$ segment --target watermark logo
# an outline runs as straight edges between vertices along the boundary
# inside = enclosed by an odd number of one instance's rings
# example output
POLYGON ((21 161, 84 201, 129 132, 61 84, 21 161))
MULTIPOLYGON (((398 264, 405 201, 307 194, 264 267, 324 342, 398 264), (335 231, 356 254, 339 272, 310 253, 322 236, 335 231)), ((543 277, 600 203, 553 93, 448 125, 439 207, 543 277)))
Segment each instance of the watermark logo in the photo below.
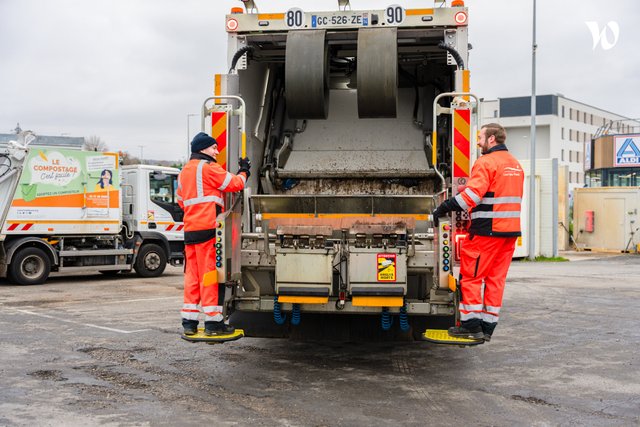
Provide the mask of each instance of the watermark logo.
POLYGON ((591 32, 593 43, 593 49, 594 51, 599 44, 603 50, 610 50, 617 44, 620 31, 618 23, 614 21, 609 21, 601 30, 597 21, 586 21, 585 23, 591 32), (612 35, 613 41, 609 41, 609 33, 612 35))

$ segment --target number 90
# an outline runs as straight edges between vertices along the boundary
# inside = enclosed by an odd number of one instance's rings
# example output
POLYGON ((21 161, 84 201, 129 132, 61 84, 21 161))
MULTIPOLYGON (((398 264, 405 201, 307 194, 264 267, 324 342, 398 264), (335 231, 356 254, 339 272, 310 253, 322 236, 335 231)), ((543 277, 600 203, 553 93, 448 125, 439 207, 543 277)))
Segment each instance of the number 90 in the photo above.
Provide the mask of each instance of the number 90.
POLYGON ((387 24, 393 25, 397 25, 401 24, 404 20, 404 14, 405 16, 404 10, 401 6, 397 5, 391 5, 386 8, 385 12, 386 20, 387 24))

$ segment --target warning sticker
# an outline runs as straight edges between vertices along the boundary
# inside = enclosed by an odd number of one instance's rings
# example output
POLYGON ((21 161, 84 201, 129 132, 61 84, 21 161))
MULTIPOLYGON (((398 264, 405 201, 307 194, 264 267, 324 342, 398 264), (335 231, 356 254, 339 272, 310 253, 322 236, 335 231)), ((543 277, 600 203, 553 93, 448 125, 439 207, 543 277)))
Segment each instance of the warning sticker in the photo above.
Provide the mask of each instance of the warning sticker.
POLYGON ((383 253, 381 254, 377 254, 377 280, 380 282, 396 282, 396 254, 387 254, 383 253))

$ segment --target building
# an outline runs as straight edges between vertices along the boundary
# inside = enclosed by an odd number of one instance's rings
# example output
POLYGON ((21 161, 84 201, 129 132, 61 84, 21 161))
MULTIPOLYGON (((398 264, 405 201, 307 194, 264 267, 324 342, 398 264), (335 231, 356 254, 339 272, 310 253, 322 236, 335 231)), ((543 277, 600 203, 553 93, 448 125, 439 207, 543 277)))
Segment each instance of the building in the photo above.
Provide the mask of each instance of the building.
POLYGON ((621 122, 613 122, 601 129, 592 142, 585 145, 585 178, 587 187, 634 187, 640 185, 640 123, 636 121, 627 121, 621 122))
MULTIPOLYGON (((52 136, 36 135, 36 139, 30 144, 36 146, 42 146, 62 148, 75 149, 81 150, 84 146, 85 140, 83 137, 52 136)), ((19 139, 17 134, 0 134, 0 146, 5 146, 10 141, 19 139)))
MULTIPOLYGON (((589 105, 555 94, 557 95, 540 95, 536 97, 536 159, 548 159, 557 158, 560 167, 567 166, 569 198, 574 189, 585 186, 585 152, 590 154, 587 146, 597 134, 599 129, 607 126, 612 122, 618 126, 620 132, 631 132, 632 124, 626 117, 589 105)), ((498 122, 506 128, 508 136, 507 145, 512 153, 519 159, 528 159, 530 151, 531 96, 502 98, 482 102, 482 123, 498 122)))

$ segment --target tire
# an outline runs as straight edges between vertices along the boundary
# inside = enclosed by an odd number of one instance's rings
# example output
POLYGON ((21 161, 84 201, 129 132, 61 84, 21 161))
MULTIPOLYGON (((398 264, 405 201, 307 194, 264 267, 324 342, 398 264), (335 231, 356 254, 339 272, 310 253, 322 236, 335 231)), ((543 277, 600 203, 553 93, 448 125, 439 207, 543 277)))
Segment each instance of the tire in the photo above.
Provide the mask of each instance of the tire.
POLYGON ((26 247, 17 251, 14 255, 10 264, 8 274, 11 281, 20 285, 35 285, 44 283, 49 276, 51 269, 51 261, 48 255, 42 249, 35 247, 26 247))
POLYGON ((142 277, 159 277, 164 271, 167 264, 167 255, 162 247, 152 243, 142 244, 135 261, 134 268, 138 275, 142 277))

